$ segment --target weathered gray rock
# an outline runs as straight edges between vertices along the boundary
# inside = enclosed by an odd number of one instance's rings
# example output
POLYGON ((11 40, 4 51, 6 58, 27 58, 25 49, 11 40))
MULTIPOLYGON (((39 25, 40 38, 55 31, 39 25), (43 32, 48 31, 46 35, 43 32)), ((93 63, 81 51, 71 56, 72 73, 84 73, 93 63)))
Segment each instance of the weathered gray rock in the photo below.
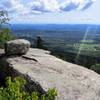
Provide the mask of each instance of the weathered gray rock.
POLYGON ((8 55, 18 55, 16 54, 21 55, 22 55, 27 53, 30 47, 30 42, 24 39, 15 39, 17 40, 8 41, 5 45, 5 53, 8 55))
POLYGON ((4 55, 4 49, 0 49, 0 57, 3 53, 4 55))
POLYGON ((35 89, 39 89, 37 90, 41 92, 43 91, 47 91, 50 87, 51 88, 55 87, 57 89, 58 93, 58 95, 57 100, 100 100, 100 75, 92 71, 81 66, 80 66, 66 62, 53 56, 49 54, 50 52, 38 49, 30 49, 29 52, 21 57, 11 57, 5 58, 7 59, 2 58, 4 62, 8 64, 9 65, 6 69, 13 68, 14 71, 20 75, 22 75, 26 77, 28 76, 33 82, 35 89))

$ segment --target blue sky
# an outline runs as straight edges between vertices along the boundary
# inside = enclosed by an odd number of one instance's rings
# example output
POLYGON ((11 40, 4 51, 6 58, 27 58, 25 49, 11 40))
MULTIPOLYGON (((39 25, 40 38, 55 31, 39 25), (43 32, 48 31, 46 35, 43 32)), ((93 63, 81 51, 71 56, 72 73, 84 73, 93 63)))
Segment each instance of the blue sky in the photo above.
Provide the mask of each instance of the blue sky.
POLYGON ((13 23, 46 23, 64 24, 100 24, 100 12, 99 14, 100 6, 100 0, 0 0, 0 9, 4 9, 8 11, 9 12, 10 22, 13 23))

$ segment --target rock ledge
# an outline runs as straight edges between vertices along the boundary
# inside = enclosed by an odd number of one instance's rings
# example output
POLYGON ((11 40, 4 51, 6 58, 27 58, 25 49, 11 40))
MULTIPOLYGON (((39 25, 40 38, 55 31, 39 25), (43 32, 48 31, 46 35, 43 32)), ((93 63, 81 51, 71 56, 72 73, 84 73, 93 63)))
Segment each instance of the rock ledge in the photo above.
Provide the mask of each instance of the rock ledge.
POLYGON ((57 100, 100 100, 100 76, 94 72, 85 68, 84 67, 69 63, 55 57, 51 55, 49 51, 47 51, 39 49, 34 49, 30 48, 30 49, 26 55, 18 56, 14 57, 16 56, 2 57, 0 60, 2 62, 4 62, 2 66, 4 69, 5 63, 7 67, 5 68, 7 69, 5 73, 10 73, 18 75, 21 75, 29 79, 33 85, 32 86, 38 91, 42 93, 50 88, 56 88, 58 92, 58 95, 57 100), (11 70, 12 69, 14 70, 11 70))

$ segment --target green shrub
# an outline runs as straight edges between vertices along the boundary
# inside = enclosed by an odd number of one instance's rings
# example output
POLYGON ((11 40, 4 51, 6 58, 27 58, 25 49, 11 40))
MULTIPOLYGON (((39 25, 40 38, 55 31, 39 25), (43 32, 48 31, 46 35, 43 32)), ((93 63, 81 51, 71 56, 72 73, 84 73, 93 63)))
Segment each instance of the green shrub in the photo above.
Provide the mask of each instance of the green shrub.
POLYGON ((13 39, 12 35, 10 34, 10 30, 7 28, 3 28, 5 29, 1 29, 0 32, 0 48, 4 48, 4 44, 8 41, 13 39))
POLYGON ((48 94, 45 94, 41 96, 41 100, 55 100, 57 95, 57 93, 55 89, 49 89, 47 93, 48 94))
POLYGON ((47 93, 45 94, 40 95, 39 93, 33 91, 30 95, 29 93, 25 91, 24 86, 26 83, 27 82, 23 79, 19 77, 13 78, 13 79, 10 77, 8 77, 6 81, 6 87, 1 87, 0 90, 0 100, 55 100, 55 99, 57 95, 57 93, 55 89, 49 89, 47 93))
POLYGON ((12 39, 12 35, 9 33, 11 33, 9 29, 4 27, 8 22, 9 20, 8 15, 6 11, 1 11, 0 9, 0 48, 4 48, 4 46, 5 42, 6 42, 12 39))
POLYGON ((100 74, 100 64, 98 63, 96 64, 91 66, 91 69, 100 74))

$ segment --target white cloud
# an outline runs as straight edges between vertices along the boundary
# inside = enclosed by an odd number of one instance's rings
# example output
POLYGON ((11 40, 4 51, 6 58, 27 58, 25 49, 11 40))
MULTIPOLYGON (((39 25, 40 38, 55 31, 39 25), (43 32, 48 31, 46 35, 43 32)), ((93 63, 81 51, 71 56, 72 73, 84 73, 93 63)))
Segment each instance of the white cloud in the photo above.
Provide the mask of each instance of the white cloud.
POLYGON ((96 0, 83 0, 83 2, 81 2, 78 8, 78 10, 84 10, 91 6, 96 0))
POLYGON ((30 11, 29 10, 29 9, 22 4, 20 0, 4 0, 4 2, 0 5, 4 7, 3 9, 8 10, 6 11, 16 13, 20 14, 24 14, 30 11))
POLYGON ((65 2, 60 5, 60 9, 63 11, 70 11, 77 8, 79 4, 76 2, 69 0, 65 2))
POLYGON ((57 1, 58 0, 40 0, 43 4, 44 5, 44 9, 46 9, 48 11, 54 12, 55 11, 59 11, 59 5, 57 1))
POLYGON ((86 9, 92 5, 96 0, 64 0, 61 2, 60 2, 57 0, 34 0, 30 2, 29 2, 30 0, 26 3, 26 4, 22 2, 24 0, 3 0, 5 1, 1 2, 0 6, 0 10, 2 8, 6 9, 10 12, 20 14, 27 14, 34 13, 39 14, 45 12, 43 13, 48 12, 56 12, 63 11, 61 12, 65 11, 78 10, 82 10, 86 9))
POLYGON ((12 8, 18 12, 19 13, 27 13, 28 11, 28 9, 19 1, 21 0, 9 0, 12 5, 12 8))
POLYGON ((32 9, 32 10, 36 10, 46 12, 53 12, 61 10, 59 9, 59 5, 57 1, 55 0, 37 0, 35 1, 30 3, 30 5, 32 9))
POLYGON ((58 0, 37 0, 33 2, 31 2, 31 6, 33 10, 41 11, 42 12, 47 12, 45 11, 50 12, 55 12, 64 11, 79 10, 87 9, 89 7, 95 2, 93 1, 97 1, 95 0, 66 0, 60 3, 59 4, 58 0))
POLYGON ((67 1, 61 4, 61 9, 64 11, 77 10, 82 10, 86 9, 92 5, 96 0, 67 0, 67 1))

